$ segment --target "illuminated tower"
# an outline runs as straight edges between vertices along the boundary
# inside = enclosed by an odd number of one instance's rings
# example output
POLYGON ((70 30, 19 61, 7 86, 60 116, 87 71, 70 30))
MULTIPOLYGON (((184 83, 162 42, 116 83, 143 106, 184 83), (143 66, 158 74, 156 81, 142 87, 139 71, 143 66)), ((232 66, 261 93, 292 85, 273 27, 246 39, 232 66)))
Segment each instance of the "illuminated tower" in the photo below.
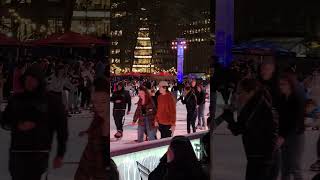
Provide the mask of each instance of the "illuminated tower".
MULTIPOLYGON (((153 72, 154 66, 152 63, 152 46, 150 37, 149 28, 147 24, 148 18, 144 17, 139 19, 142 25, 139 29, 138 34, 137 41, 134 53, 134 60, 132 68, 133 73, 134 72, 138 72, 149 73, 153 72)), ((144 7, 140 10, 145 11, 144 7)))
POLYGON ((184 67, 183 69, 184 61, 184 54, 185 50, 187 47, 186 42, 184 38, 177 38, 177 40, 173 42, 172 43, 172 49, 176 49, 177 51, 177 79, 179 83, 181 83, 183 82, 184 74, 184 67))

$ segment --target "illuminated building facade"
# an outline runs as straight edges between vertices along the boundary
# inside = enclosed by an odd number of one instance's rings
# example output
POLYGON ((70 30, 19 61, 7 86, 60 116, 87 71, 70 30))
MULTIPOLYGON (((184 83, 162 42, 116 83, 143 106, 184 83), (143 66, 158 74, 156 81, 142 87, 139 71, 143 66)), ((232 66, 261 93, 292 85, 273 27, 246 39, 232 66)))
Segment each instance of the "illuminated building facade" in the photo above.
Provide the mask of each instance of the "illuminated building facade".
POLYGON ((104 34, 108 35, 110 31, 110 0, 23 0, 19 1, 15 0, 0 0, 0 32, 12 36, 16 37, 21 40, 36 39, 44 37, 53 33, 64 32, 70 30, 77 32, 94 35, 99 37, 104 34))
POLYGON ((212 54, 212 41, 214 41, 214 36, 212 33, 212 28, 210 16, 210 10, 206 11, 202 11, 198 17, 184 24, 179 24, 180 37, 186 38, 185 39, 188 47, 186 51, 185 57, 184 72, 187 73, 199 72, 204 73, 208 73, 209 71, 208 63, 210 58, 212 54))
POLYGON ((71 1, 69 0, 64 1, 60 0, 23 0, 19 1, 15 0, 2 0, 0 8, 0 32, 7 34, 8 36, 12 36, 17 38, 21 40, 34 39, 40 38, 52 33, 56 32, 63 31, 66 26, 67 21, 63 21, 69 18, 68 17, 67 11, 70 6, 71 1))
POLYGON ((103 35, 109 35, 110 31, 110 0, 76 0, 75 3, 73 13, 71 28, 72 31, 78 32, 84 34, 89 34, 95 36, 100 37, 103 35))
POLYGON ((128 72, 132 71, 133 62, 134 58, 134 51, 136 46, 138 25, 139 19, 137 15, 138 9, 138 4, 137 0, 129 0, 131 1, 123 0, 112 0, 111 7, 111 31, 110 33, 112 41, 110 57, 111 71, 114 73, 128 72))

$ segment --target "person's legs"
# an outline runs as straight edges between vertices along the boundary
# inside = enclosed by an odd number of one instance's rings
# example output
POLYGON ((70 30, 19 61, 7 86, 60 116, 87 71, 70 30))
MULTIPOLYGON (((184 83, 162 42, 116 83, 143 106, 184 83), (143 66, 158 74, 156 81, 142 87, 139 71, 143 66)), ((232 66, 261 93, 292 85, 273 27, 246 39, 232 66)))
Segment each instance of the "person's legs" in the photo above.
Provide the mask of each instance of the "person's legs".
POLYGON ((201 106, 200 104, 197 111, 198 123, 197 125, 200 129, 202 120, 201 117, 202 119, 201 113, 201 109, 200 111, 201 106))
POLYGON ((84 108, 85 100, 85 92, 83 88, 81 91, 81 108, 84 108))
POLYGON ((144 136, 145 126, 138 125, 138 142, 143 142, 144 140, 144 136))
POLYGON ((88 90, 87 94, 88 92, 87 98, 87 100, 86 104, 87 108, 90 108, 91 98, 91 91, 89 88, 88 90))
POLYGON ((145 128, 147 136, 149 141, 155 140, 155 135, 154 131, 151 126, 151 123, 150 123, 148 118, 145 118, 145 128))
POLYGON ((165 137, 163 138, 171 137, 172 135, 172 133, 170 129, 172 127, 169 125, 163 125, 164 127, 164 132, 165 136, 164 134, 165 137))
POLYGON ((75 175, 74 180, 89 180, 87 179, 94 180, 98 180, 107 179, 106 164, 104 157, 105 157, 103 144, 98 144, 88 143, 83 153, 77 170, 75 175))
POLYGON ((256 170, 257 165, 256 165, 255 161, 251 160, 248 160, 247 163, 246 172, 246 176, 245 180, 258 180, 256 179, 257 175, 257 168, 256 170))
POLYGON ((210 100, 209 111, 209 115, 213 118, 211 119, 215 119, 216 110, 217 98, 217 92, 215 91, 213 92, 211 92, 210 95, 210 100))
POLYGON ((302 158, 304 150, 305 139, 305 135, 303 134, 299 135, 296 135, 296 136, 292 143, 292 148, 291 148, 293 152, 291 157, 292 161, 293 164, 292 164, 294 180, 303 180, 302 163, 302 158))
POLYGON ((269 161, 269 162, 262 159, 249 159, 248 162, 246 172, 246 180, 270 180, 269 175, 270 177, 270 172, 272 165, 272 161, 269 161))
POLYGON ((124 111, 118 110, 114 110, 113 113, 115 124, 117 128, 118 131, 123 131, 123 126, 122 122, 124 115, 124 111))
POLYGON ((196 125, 197 112, 194 112, 191 118, 191 123, 190 121, 192 128, 194 134, 196 132, 196 128, 195 123, 196 125))
POLYGON ((202 123, 202 127, 205 127, 206 125, 204 113, 205 108, 205 104, 201 104, 199 107, 198 112, 198 118, 200 116, 199 122, 200 120, 202 123))
POLYGON ((187 131, 188 135, 190 132, 190 128, 192 119, 191 114, 190 112, 187 112, 187 131))
POLYGON ((159 124, 159 130, 161 134, 161 139, 169 137, 173 136, 172 135, 172 133, 170 129, 171 127, 172 126, 168 125, 159 124))
POLYGON ((317 141, 317 157, 320 162, 320 133, 317 141))
POLYGON ((164 135, 164 129, 163 125, 159 124, 159 125, 158 129, 160 133, 160 138, 162 138, 160 139, 165 138, 164 135))
POLYGON ((221 91, 221 94, 223 98, 225 104, 226 106, 229 102, 229 95, 230 95, 228 90, 229 89, 225 88, 221 91))
POLYGON ((290 152, 291 154, 290 147, 289 138, 286 138, 286 139, 283 145, 282 144, 281 153, 281 180, 290 180, 290 175, 291 177, 290 170, 291 168, 290 155, 291 157, 290 152))
POLYGON ((271 180, 277 180, 279 176, 279 172, 281 167, 281 152, 279 148, 278 151, 277 149, 274 155, 274 158, 273 163, 271 168, 270 177, 271 180))
POLYGON ((23 153, 10 153, 9 163, 9 167, 10 173, 12 177, 12 180, 41 180, 41 178, 42 174, 46 171, 48 167, 48 163, 49 155, 48 153, 27 153, 29 154, 23 153))
POLYGON ((320 169, 320 135, 319 133, 319 138, 318 136, 316 151, 317 149, 317 161, 313 164, 311 165, 310 169, 314 171, 319 171, 320 169))
POLYGON ((166 125, 166 137, 172 137, 172 131, 169 129, 171 129, 171 125, 166 125))

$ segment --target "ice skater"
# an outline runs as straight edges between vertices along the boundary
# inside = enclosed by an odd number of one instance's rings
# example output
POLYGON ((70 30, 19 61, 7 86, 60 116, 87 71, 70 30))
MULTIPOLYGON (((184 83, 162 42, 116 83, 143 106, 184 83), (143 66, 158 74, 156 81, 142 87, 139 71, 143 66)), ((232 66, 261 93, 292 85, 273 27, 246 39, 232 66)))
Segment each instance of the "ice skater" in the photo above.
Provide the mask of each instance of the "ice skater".
POLYGON ((127 116, 128 115, 130 114, 131 106, 131 97, 129 91, 125 90, 124 87, 124 83, 120 82, 119 81, 117 88, 118 88, 117 91, 115 91, 110 99, 110 101, 114 103, 113 110, 113 115, 117 130, 117 133, 113 136, 118 139, 122 138, 123 134, 123 125, 124 123, 123 121, 125 114, 127 104, 128 106, 127 116))

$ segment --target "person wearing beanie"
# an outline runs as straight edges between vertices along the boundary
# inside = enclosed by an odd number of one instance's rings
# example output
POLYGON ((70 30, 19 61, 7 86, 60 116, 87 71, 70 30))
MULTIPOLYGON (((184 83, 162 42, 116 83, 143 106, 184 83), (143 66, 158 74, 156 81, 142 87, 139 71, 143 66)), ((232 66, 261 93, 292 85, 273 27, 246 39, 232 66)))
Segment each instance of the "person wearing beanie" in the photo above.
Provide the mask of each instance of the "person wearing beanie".
POLYGON ((40 69, 35 67, 30 67, 23 75, 21 79, 21 83, 23 86, 23 92, 16 94, 10 99, 6 108, 2 115, 0 122, 3 129, 11 131, 11 139, 9 157, 9 170, 13 180, 40 180, 42 175, 48 168, 49 155, 53 141, 54 134, 56 134, 57 140, 57 153, 54 159, 53 166, 55 168, 61 167, 63 163, 63 158, 66 151, 66 146, 68 135, 67 117, 61 99, 57 99, 46 92, 46 83, 44 75, 40 69))
POLYGON ((159 82, 159 87, 160 95, 158 96, 157 103, 157 113, 155 119, 155 125, 159 130, 161 134, 161 138, 165 138, 170 137, 172 136, 175 130, 176 122, 176 102, 173 95, 169 92, 168 88, 169 86, 168 82, 164 81, 159 82))
POLYGON ((125 115, 126 107, 128 104, 128 108, 127 115, 129 115, 131 110, 131 97, 129 91, 125 90, 124 87, 124 83, 120 82, 118 84, 117 91, 115 91, 109 101, 114 103, 113 110, 113 115, 115 123, 117 128, 117 132, 114 136, 116 137, 114 138, 121 138, 123 135, 123 119, 125 115))

